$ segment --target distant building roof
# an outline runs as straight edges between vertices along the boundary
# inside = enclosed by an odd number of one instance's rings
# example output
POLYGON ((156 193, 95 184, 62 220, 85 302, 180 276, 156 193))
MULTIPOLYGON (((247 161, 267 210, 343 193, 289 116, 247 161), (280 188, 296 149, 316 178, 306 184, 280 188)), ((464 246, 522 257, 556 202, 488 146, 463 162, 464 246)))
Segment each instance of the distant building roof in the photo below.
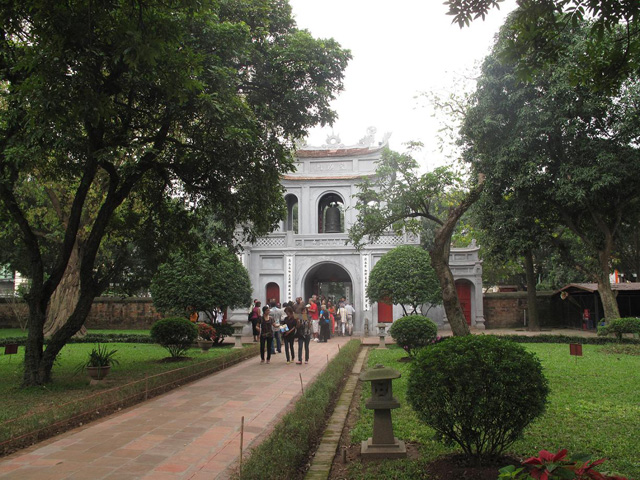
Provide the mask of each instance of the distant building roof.
POLYGON ((338 148, 329 147, 322 149, 298 149, 296 152, 296 157, 301 158, 317 158, 340 157, 344 157, 359 156, 372 153, 380 150, 385 146, 375 147, 376 148, 366 147, 360 147, 338 148))

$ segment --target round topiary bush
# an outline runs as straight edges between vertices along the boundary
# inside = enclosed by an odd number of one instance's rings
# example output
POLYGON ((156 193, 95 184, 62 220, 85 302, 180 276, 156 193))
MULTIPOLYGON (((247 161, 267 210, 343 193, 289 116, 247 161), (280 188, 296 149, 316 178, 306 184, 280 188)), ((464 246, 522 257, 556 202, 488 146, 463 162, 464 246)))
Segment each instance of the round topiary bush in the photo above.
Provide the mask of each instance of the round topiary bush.
POLYGON ((525 350, 521 345, 492 336, 469 336, 453 337, 444 342, 420 350, 413 363, 408 380, 407 398, 421 420, 430 426, 446 441, 460 445, 466 455, 480 461, 500 454, 519 437, 526 426, 544 412, 549 388, 540 363, 535 355, 525 350))
POLYGON ((155 322, 150 331, 150 335, 154 342, 158 343, 169 351, 172 358, 181 357, 192 345, 198 336, 198 331, 195 324, 187 319, 179 317, 169 317, 155 322))
POLYGON ((610 334, 614 334, 620 342, 624 333, 633 334, 640 334, 640 319, 631 317, 626 317, 612 320, 605 325, 598 328, 598 336, 605 336, 610 334))
POLYGON ((390 328, 389 333, 399 346, 406 350, 409 355, 414 356, 419 348, 434 343, 437 336, 437 325, 427 317, 419 315, 409 315, 395 320, 390 328))

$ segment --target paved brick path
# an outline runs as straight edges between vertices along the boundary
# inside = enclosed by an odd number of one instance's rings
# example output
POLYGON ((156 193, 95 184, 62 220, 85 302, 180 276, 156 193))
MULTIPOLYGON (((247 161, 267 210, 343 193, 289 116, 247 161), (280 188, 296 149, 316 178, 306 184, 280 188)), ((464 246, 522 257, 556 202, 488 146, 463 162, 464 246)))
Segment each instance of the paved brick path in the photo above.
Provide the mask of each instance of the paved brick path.
POLYGON ((0 460, 0 479, 39 480, 97 480, 101 479, 206 480, 227 478, 239 459, 241 417, 245 416, 244 451, 260 442, 300 393, 300 372, 305 386, 317 376, 338 350, 349 338, 336 337, 327 343, 311 343, 310 364, 286 364, 284 352, 273 356, 269 365, 261 365, 258 357, 247 360, 232 367, 84 427, 76 429, 0 460))

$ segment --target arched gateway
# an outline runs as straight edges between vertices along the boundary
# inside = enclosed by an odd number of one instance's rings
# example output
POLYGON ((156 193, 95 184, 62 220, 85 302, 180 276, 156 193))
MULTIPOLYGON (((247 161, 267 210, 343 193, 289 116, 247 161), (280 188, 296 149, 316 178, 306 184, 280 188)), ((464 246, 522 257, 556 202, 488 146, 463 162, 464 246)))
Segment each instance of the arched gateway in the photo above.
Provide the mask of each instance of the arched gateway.
MULTIPOLYGON (((384 305, 380 313, 377 303, 371 304, 365 293, 371 269, 384 254, 398 245, 410 244, 419 245, 419 237, 412 234, 396 235, 391 232, 358 251, 348 241, 347 232, 357 219, 354 196, 358 191, 358 184, 366 178, 373 177, 383 148, 387 146, 388 135, 379 143, 374 142, 375 129, 370 128, 364 138, 355 146, 345 147, 335 135, 327 139, 327 144, 320 147, 301 146, 296 153, 295 172, 283 177, 287 214, 279 229, 268 236, 259 238, 254 244, 243 245, 242 262, 249 271, 255 298, 266 301, 263 296, 268 284, 271 291, 278 290, 281 302, 295 301, 295 297, 303 297, 305 304, 311 295, 318 294, 338 299, 344 295, 355 307, 354 333, 359 334, 372 329, 378 321, 398 318, 403 314, 400 305, 390 309, 384 305)), ((456 279, 462 278, 471 283, 471 324, 480 328, 484 325, 481 291, 481 264, 477 256, 478 248, 473 244, 468 249, 451 249, 452 270, 456 279)), ((441 308, 429 310, 429 316, 442 326, 448 324, 441 308)), ((237 311, 232 320, 246 319, 245 311, 237 311)))

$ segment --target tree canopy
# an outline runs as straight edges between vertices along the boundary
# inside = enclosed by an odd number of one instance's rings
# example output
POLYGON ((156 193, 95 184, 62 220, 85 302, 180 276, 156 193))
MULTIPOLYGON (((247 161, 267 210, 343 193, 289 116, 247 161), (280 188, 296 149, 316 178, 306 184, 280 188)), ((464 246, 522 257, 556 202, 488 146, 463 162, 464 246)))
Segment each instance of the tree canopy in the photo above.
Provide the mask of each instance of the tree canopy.
POLYGON ((416 313, 418 308, 423 304, 438 305, 442 303, 441 293, 437 277, 430 263, 429 253, 418 247, 407 245, 396 247, 381 257, 371 270, 366 292, 368 297, 374 301, 380 301, 402 306, 405 315, 416 313), (406 305, 411 306, 411 311, 407 312, 406 305))
POLYGON ((214 308, 219 308, 223 311, 227 308, 236 308, 245 307, 251 303, 251 284, 247 270, 230 250, 221 246, 203 246, 198 252, 174 252, 166 263, 161 264, 151 282, 151 290, 154 306, 165 315, 189 316, 192 312, 204 312, 212 321, 214 308))
MULTIPOLYGON (((586 44, 586 55, 575 62, 571 72, 572 81, 608 90, 617 88, 622 81, 631 74, 640 74, 640 2, 632 0, 517 0, 518 7, 512 14, 509 28, 512 34, 502 53, 514 63, 519 79, 530 79, 533 74, 551 63, 555 63, 564 54, 563 33, 567 28, 574 27, 590 19, 590 34, 586 44), (614 37, 613 43, 604 39, 614 37)), ((453 22, 462 27, 479 18, 484 19, 491 9, 499 8, 502 0, 448 0, 444 2, 449 8, 448 15, 453 16, 453 22)))
MULTIPOLYGON (((640 210, 640 191, 634 187, 640 180, 639 120, 640 84, 636 76, 624 80, 614 92, 573 84, 570 72, 586 54, 591 30, 589 24, 581 24, 562 33, 566 53, 526 84, 519 81, 515 64, 502 55, 512 34, 508 23, 502 30, 492 52, 484 62, 476 91, 461 130, 466 159, 476 171, 486 174, 484 214, 492 217, 493 227, 507 250, 515 253, 514 246, 520 245, 523 253, 540 240, 540 234, 548 234, 548 239, 566 253, 569 246, 561 245, 562 229, 570 231, 597 266, 589 272, 597 283, 607 317, 618 317, 617 305, 609 284, 613 253, 624 221, 637 221, 640 210)), ((604 39, 601 45, 616 41, 613 35, 604 39)), ((579 266, 585 270, 589 267, 582 259, 579 266)))
POLYGON ((267 232, 278 223, 284 206, 279 178, 293 167, 291 151, 294 139, 305 135, 309 127, 332 122, 336 115, 328 106, 342 88, 343 72, 351 55, 332 40, 319 40, 296 27, 286 0, 202 1, 178 0, 169 4, 161 1, 66 2, 9 0, 1 5, 0 79, 0 216, 13 223, 28 258, 30 324, 26 352, 24 384, 47 383, 55 357, 67 340, 81 328, 95 296, 105 289, 117 269, 118 259, 101 253, 105 240, 113 238, 132 194, 153 209, 158 195, 213 209, 220 224, 231 231, 239 224, 250 239, 267 232), (64 276, 74 251, 78 254, 79 297, 65 325, 53 335, 44 350, 42 330, 51 298, 64 276), (44 191, 52 182, 64 187, 63 215, 51 216, 52 202, 33 216, 30 189, 44 191), (58 247, 46 252, 39 229, 44 221, 57 223, 58 247))

